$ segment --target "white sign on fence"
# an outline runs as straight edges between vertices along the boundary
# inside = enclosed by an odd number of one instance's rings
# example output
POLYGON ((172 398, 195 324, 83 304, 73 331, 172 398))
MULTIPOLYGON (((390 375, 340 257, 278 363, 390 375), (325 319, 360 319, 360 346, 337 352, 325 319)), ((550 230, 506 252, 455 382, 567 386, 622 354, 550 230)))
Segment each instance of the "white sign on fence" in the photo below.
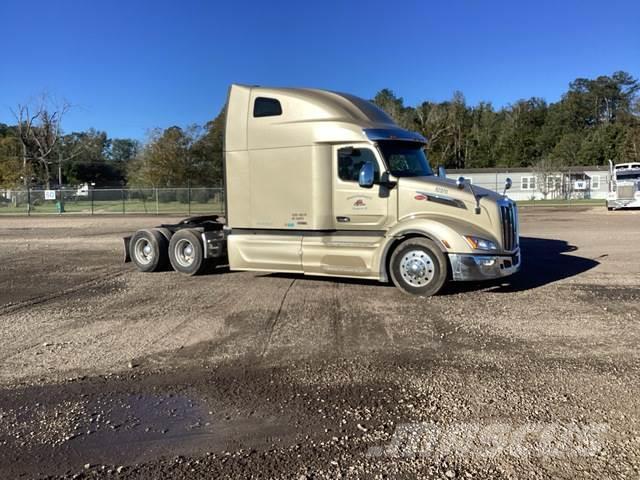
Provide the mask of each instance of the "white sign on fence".
POLYGON ((45 190, 44 195, 44 199, 47 200, 55 200, 56 198, 56 191, 54 190, 45 190))

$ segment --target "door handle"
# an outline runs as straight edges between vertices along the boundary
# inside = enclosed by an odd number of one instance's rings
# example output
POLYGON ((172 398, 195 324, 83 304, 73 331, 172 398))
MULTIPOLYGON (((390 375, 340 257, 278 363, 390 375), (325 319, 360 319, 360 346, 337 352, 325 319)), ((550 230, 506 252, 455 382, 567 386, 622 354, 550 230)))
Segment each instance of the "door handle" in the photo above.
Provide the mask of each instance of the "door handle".
POLYGON ((346 223, 350 222, 350 217, 342 216, 337 216, 336 219, 339 223, 346 223))

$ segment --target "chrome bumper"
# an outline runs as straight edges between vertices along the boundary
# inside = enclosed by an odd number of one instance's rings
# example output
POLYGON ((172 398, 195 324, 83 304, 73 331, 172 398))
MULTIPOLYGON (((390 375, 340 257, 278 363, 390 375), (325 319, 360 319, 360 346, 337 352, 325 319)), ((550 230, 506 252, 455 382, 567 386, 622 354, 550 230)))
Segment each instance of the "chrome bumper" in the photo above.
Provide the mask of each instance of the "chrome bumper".
POLYGON ((452 269, 452 279, 455 281, 475 281, 486 280, 504 277, 511 275, 519 271, 521 264, 520 249, 510 255, 484 255, 462 254, 448 254, 452 269))
POLYGON ((630 208, 636 208, 640 207, 640 199, 625 199, 621 200, 607 200, 607 208, 613 209, 630 208))

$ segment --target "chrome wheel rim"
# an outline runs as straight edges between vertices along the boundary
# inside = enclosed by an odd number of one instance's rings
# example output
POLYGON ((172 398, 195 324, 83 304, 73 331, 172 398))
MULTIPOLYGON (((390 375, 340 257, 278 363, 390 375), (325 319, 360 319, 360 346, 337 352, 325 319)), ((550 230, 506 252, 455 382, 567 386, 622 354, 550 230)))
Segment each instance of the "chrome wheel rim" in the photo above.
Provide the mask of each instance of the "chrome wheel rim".
POLYGON ((190 267, 194 263, 195 257, 195 249, 193 245, 189 240, 185 239, 180 239, 176 244, 174 250, 176 260, 179 265, 183 267, 190 267))
POLYGON ((137 261, 141 264, 146 265, 150 264, 153 260, 154 256, 154 250, 152 245, 147 238, 140 238, 135 242, 134 249, 134 253, 137 261))
POLYGON ((403 279, 406 283, 414 287, 422 287, 428 284, 434 278, 435 272, 434 262, 430 255, 425 250, 411 250, 404 254, 400 262, 400 272, 403 279))

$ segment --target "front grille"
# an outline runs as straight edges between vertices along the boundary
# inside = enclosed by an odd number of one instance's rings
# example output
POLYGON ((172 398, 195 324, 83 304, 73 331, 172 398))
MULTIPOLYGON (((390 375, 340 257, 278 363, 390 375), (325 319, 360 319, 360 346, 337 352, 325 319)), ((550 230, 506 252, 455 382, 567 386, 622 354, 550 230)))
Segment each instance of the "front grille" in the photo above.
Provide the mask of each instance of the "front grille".
POLYGON ((500 206, 501 213, 502 235, 502 239, 503 249, 506 251, 510 251, 517 247, 518 243, 517 224, 517 215, 515 211, 515 206, 512 204, 500 206))
POLYGON ((618 185, 617 188, 617 194, 618 198, 623 199, 633 199, 634 197, 635 189, 636 191, 635 185, 618 185))

